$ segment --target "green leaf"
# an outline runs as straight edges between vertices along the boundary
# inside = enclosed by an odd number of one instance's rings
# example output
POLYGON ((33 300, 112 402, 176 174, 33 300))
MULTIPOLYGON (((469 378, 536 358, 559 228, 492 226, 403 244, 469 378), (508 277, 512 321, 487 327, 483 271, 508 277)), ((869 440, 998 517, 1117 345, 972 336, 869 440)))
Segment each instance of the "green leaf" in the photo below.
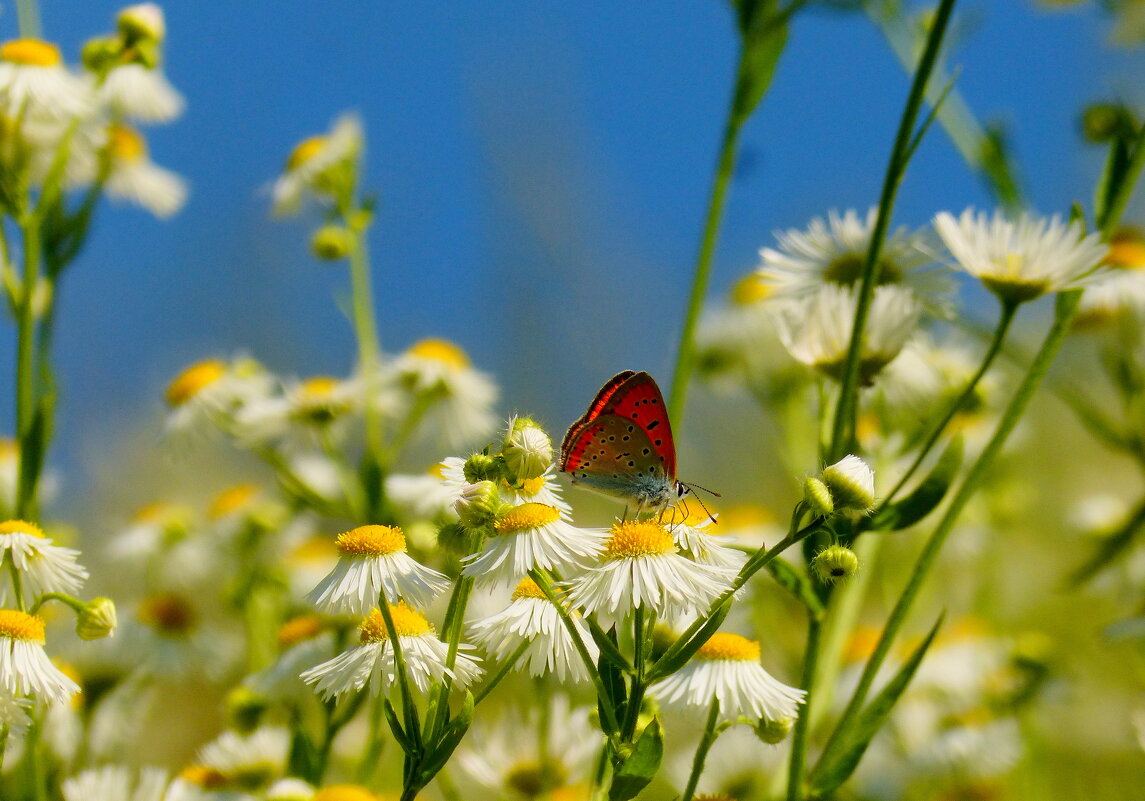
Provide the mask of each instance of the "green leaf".
POLYGON ((658 719, 653 719, 640 735, 631 752, 616 768, 609 792, 609 801, 627 801, 635 796, 648 785, 660 767, 664 750, 662 733, 658 719))
POLYGON ((672 674, 684 666, 695 653, 719 628, 730 612, 731 600, 729 599, 724 602, 710 619, 683 645, 677 651, 675 645, 658 661, 648 673, 647 680, 651 682, 672 674))
POLYGON ((894 531, 905 529, 918 523, 939 505, 956 477, 963 460, 964 443, 960 433, 952 439, 927 477, 907 496, 901 500, 881 508, 869 522, 868 528, 872 530, 894 531))
POLYGON ((29 469, 20 473, 20 497, 31 499, 33 505, 35 504, 34 489, 38 481, 44 462, 51 433, 50 429, 54 404, 54 395, 46 394, 38 401, 27 431, 22 433, 20 449, 22 463, 29 469))
POLYGON ((870 742, 885 723, 895 705, 908 685, 935 637, 944 619, 945 612, 937 620, 926 637, 887 685, 854 720, 849 729, 834 740, 834 746, 824 752, 811 775, 812 792, 816 796, 828 796, 847 780, 858 765, 870 742))
POLYGON ((1130 139, 1124 135, 1117 135, 1110 143, 1107 159, 1095 190, 1094 207, 1094 218, 1100 225, 1108 213, 1112 200, 1117 194, 1126 176, 1131 160, 1130 139))
POLYGON ((816 617, 820 617, 825 613, 825 609, 806 575, 802 573, 792 564, 781 559, 772 559, 765 567, 780 585, 806 606, 809 612, 816 617))
POLYGON ((741 0, 737 5, 737 20, 742 42, 742 47, 732 107, 732 124, 739 125, 750 116, 770 86, 780 56, 786 45, 788 29, 787 15, 779 11, 776 3, 772 0, 741 0))
MULTIPOLYGON (((627 692, 624 678, 619 669, 606 655, 602 648, 597 664, 601 680, 608 697, 603 699, 598 699, 598 706, 602 706, 607 702, 615 712, 617 716, 622 716, 627 697, 627 692)), ((611 643, 613 648, 617 648, 615 628, 603 636, 611 643)), ((602 723, 609 719, 603 709, 598 709, 602 723)), ((605 732, 610 735, 615 732, 605 732)))
POLYGON ((1135 541, 1138 533, 1145 524, 1145 504, 1142 504, 1112 533, 1103 538, 1096 551, 1089 559, 1071 574, 1070 581, 1074 586, 1081 584, 1094 576, 1124 553, 1135 541))
POLYGON ((601 658, 606 658, 617 668, 623 671, 630 671, 634 668, 620 650, 616 642, 591 618, 588 622, 592 638, 599 648, 601 658))
POLYGON ((405 753, 410 754, 413 749, 413 744, 407 735, 401 724, 396 711, 389 700, 385 699, 383 703, 383 711, 388 724, 395 738, 405 753))
POLYGON ((288 762, 289 771, 290 775, 305 777, 311 780, 315 780, 314 772, 318 758, 317 750, 306 733, 299 728, 295 728, 292 733, 288 762))
POLYGON ((472 693, 467 691, 464 703, 458 713, 448 725, 430 752, 421 763, 419 771, 422 786, 429 783, 436 774, 442 769, 454 752, 469 729, 473 720, 475 703, 472 693))

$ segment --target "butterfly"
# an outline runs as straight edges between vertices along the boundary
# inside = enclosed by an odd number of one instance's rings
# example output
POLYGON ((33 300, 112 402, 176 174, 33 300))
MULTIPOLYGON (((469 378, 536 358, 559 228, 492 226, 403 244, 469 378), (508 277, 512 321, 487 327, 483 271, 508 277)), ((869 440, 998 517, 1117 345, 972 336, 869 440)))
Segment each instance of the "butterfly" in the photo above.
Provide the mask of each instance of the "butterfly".
POLYGON ((664 509, 690 492, 690 487, 676 479, 676 452, 668 414, 659 386, 648 373, 629 371, 620 372, 604 384, 583 416, 571 425, 563 440, 560 458, 560 470, 570 475, 574 483, 599 492, 632 500, 637 504, 637 514, 646 509, 664 509))

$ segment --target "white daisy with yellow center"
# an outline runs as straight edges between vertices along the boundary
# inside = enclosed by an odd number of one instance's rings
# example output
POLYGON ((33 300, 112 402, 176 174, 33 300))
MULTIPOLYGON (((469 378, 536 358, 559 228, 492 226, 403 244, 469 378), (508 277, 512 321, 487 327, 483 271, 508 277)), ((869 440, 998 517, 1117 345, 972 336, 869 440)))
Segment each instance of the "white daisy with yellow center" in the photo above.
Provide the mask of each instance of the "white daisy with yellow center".
POLYGON ((571 516, 572 508, 561 496, 561 488, 556 478, 556 466, 550 466, 541 475, 521 481, 515 485, 502 481, 499 487, 499 493, 502 500, 513 505, 519 505, 531 502, 540 503, 556 508, 566 520, 571 516))
POLYGON ((409 518, 417 520, 433 520, 441 518, 458 519, 452 507, 460 497, 463 487, 467 486, 462 471, 460 481, 452 482, 445 479, 445 463, 454 458, 461 466, 464 461, 451 456, 444 462, 438 463, 422 474, 405 474, 393 473, 386 476, 386 499, 409 518))
POLYGON ((653 686, 652 692, 664 703, 704 710, 710 708, 713 700, 719 700, 720 719, 732 721, 744 719, 754 724, 761 720, 786 721, 796 717, 799 705, 806 695, 804 690, 788 686, 772 677, 760 664, 760 643, 738 635, 720 632, 712 636, 683 668, 653 686))
POLYGON ((674 520, 670 526, 671 533, 678 548, 697 562, 733 570, 737 573, 748 558, 746 551, 731 547, 726 538, 719 534, 719 519, 713 517, 705 510, 690 510, 681 520, 674 520))
POLYGON ((565 571, 582 569, 587 561, 599 554, 603 545, 603 532, 598 529, 578 528, 563 520, 560 509, 545 504, 529 502, 512 508, 498 516, 493 525, 494 534, 486 538, 481 551, 466 558, 463 575, 475 577, 480 584, 515 584, 533 569, 565 571))
POLYGON ((64 703, 81 688, 54 665, 45 650, 45 627, 43 619, 17 610, 1 609, 0 614, 0 689, 12 695, 32 695, 53 703, 64 703))
MULTIPOLYGON (((516 650, 523 641, 529 643, 524 656, 530 675, 540 676, 552 673, 562 684, 566 681, 585 681, 588 677, 585 666, 575 647, 573 639, 556 609, 532 579, 524 577, 513 592, 509 606, 500 612, 471 624, 472 639, 489 654, 503 660, 516 650)), ((599 651, 587 627, 578 615, 573 615, 573 624, 595 663, 599 651)))
MULTIPOLYGON (((372 693, 376 694, 391 687, 395 681, 396 669, 393 650, 389 645, 389 634, 381 612, 375 608, 359 625, 360 644, 301 674, 303 681, 312 685, 325 698, 336 697, 369 685, 372 693)), ((478 660, 464 652, 472 649, 472 645, 461 643, 452 668, 446 666, 449 646, 437 637, 433 627, 422 614, 404 603, 389 606, 409 680, 423 692, 428 690, 431 682, 441 680, 447 675, 452 677, 454 686, 463 689, 471 685, 482 673, 478 660)))
POLYGON ((275 662, 265 669, 249 675, 244 679, 243 684, 261 697, 276 701, 291 699, 310 693, 298 677, 302 671, 331 655, 334 651, 334 635, 317 615, 306 615, 290 619, 280 627, 276 635, 276 643, 281 652, 275 662))
POLYGON ((331 190, 330 181, 337 181, 336 173, 341 169, 349 168, 360 156, 364 148, 364 135, 361 122, 355 114, 345 114, 336 121, 328 134, 311 137, 298 144, 288 158, 283 172, 274 185, 272 192, 272 213, 277 216, 295 215, 301 208, 302 203, 307 194, 325 195, 331 190))
POLYGON ((90 110, 92 103, 91 91, 84 81, 71 73, 63 64, 59 48, 55 44, 32 38, 23 38, 0 43, 0 109, 7 117, 20 118, 38 117, 58 120, 81 116, 90 110))
POLYGON ((244 406, 236 418, 236 434, 245 445, 252 446, 267 444, 277 440, 284 440, 292 444, 317 444, 321 440, 317 437, 341 433, 350 416, 361 408, 361 388, 356 382, 346 381, 330 376, 314 376, 304 380, 287 383, 281 393, 257 399, 244 406))
POLYGON ((110 170, 106 178, 105 186, 109 196, 134 203, 162 219, 170 218, 184 206, 188 192, 185 181, 178 175, 157 165, 149 159, 147 142, 139 131, 124 124, 114 124, 108 127, 106 149, 110 170))
POLYGON ((567 582, 569 605, 608 620, 622 619, 639 607, 651 611, 664 618, 705 611, 715 598, 730 588, 735 573, 732 569, 700 564, 681 554, 670 531, 659 523, 651 521, 617 522, 609 531, 599 561, 591 568, 567 582))
POLYGON ((201 748, 196 756, 197 765, 215 775, 225 777, 225 785, 227 789, 255 792, 265 788, 285 774, 291 739, 289 731, 282 727, 265 726, 248 733, 228 731, 201 748))
POLYGON ((104 765, 83 771, 65 780, 60 787, 65 801, 162 801, 168 782, 167 772, 158 768, 144 768, 138 771, 125 765, 104 765))
POLYGON ((244 406, 268 395, 273 382, 261 365, 251 359, 241 357, 230 362, 220 359, 206 359, 189 365, 171 381, 165 390, 165 399, 171 410, 167 428, 176 432, 192 431, 210 424, 229 426, 232 418, 244 406))
POLYGON ((934 225, 959 267, 977 278, 1005 302, 1019 303, 1035 299, 1041 295, 1073 287, 1095 270, 1109 252, 1108 246, 1102 243, 1100 235, 1095 233, 1086 235, 1080 222, 1063 223, 1060 217, 1037 218, 1022 212, 1016 222, 1009 221, 1002 212, 996 211, 992 217, 968 208, 957 219, 945 211, 935 216, 934 225))
MULTIPOLYGON (((20 575, 27 601, 43 593, 56 592, 76 595, 88 577, 88 571, 78 563, 79 551, 54 545, 37 525, 21 520, 8 520, 0 523, 0 561, 9 560, 20 575)), ((5 570, 0 588, 0 602, 8 599, 11 578, 5 570)))
POLYGON ((1074 322, 1075 327, 1094 328, 1126 318, 1139 322, 1145 318, 1145 235, 1135 229, 1125 228, 1114 233, 1109 242, 1109 252, 1104 261, 1107 268, 1089 282, 1083 295, 1074 322))
MULTIPOLYGON (((762 248, 759 274, 773 286, 777 296, 802 296, 815 293, 828 284, 851 288, 858 284, 870 245, 871 234, 877 221, 878 209, 873 206, 862 220, 853 208, 841 214, 832 209, 826 219, 814 218, 805 230, 794 229, 774 232, 780 249, 762 248)), ((876 285, 898 284, 910 290, 919 300, 938 307, 945 306, 953 287, 948 278, 935 269, 934 248, 925 232, 899 228, 888 235, 882 247, 875 277, 876 285)))
POLYGON ((400 528, 381 525, 364 525, 338 535, 335 542, 340 557, 336 567, 307 595, 310 601, 325 611, 366 615, 383 598, 391 604, 404 599, 417 607, 425 607, 449 588, 449 579, 440 573, 422 565, 408 555, 405 536, 400 528))
MULTIPOLYGON (((829 283, 815 294, 803 299, 784 302, 777 309, 777 321, 780 340, 793 358, 817 371, 837 380, 841 379, 853 330, 857 300, 856 292, 850 288, 829 283)), ((896 357, 917 327, 922 307, 913 293, 897 285, 876 286, 863 335, 859 372, 861 383, 869 386, 880 371, 896 357)))

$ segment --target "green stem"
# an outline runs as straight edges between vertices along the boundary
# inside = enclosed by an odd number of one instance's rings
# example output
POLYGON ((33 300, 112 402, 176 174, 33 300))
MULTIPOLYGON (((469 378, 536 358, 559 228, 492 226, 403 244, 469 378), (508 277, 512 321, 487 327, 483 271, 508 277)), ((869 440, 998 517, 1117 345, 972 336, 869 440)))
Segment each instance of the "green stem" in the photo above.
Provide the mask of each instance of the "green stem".
POLYGON ((445 725, 449 709, 449 696, 452 685, 452 670, 455 666, 465 613, 475 579, 469 576, 462 576, 454 584, 442 629, 448 648, 445 666, 447 671, 441 680, 432 718, 428 722, 426 739, 432 742, 445 725))
POLYGON ((407 735, 414 743, 421 744, 421 733, 418 721, 418 713, 409 683, 408 673, 404 659, 399 637, 395 627, 389 605, 384 596, 379 599, 379 610, 383 618, 389 638, 389 644, 393 651, 396 677, 398 681, 404 721, 407 735))
POLYGON ((524 640, 518 646, 499 667, 497 672, 491 676, 487 682, 475 696, 474 701, 475 706, 479 705, 496 687, 515 666, 531 644, 529 640, 524 640))
POLYGON ((548 573, 539 569, 532 569, 529 574, 544 594, 547 600, 553 605, 566 628, 594 686, 598 699, 605 731, 610 736, 620 730, 616 715, 597 667, 570 615, 557 595, 548 573))
POLYGON ((22 290, 17 333, 16 384, 16 430, 20 445, 15 513, 17 518, 25 519, 35 516, 35 491, 38 462, 42 462, 42 447, 33 447, 31 440, 37 395, 37 386, 35 366, 36 320, 35 298, 39 277, 40 235, 38 220, 26 214, 20 225, 23 234, 24 256, 22 290))
POLYGON ((805 651, 801 686, 807 690, 802 707, 796 720, 792 740, 792 750, 789 764, 787 794, 788 801, 802 801, 804 796, 803 775, 809 736, 813 694, 821 642, 822 625, 821 620, 814 615, 810 615, 808 621, 807 647, 805 651))
POLYGON ((723 135, 689 298, 679 342, 670 392, 669 417, 678 432, 682 425, 689 379, 694 366, 695 332, 710 278, 711 268, 726 200, 727 191, 734 168, 738 137, 744 119, 736 113, 736 105, 733 99, 723 135))
POLYGON ((914 135, 915 126, 929 79, 934 67, 955 0, 942 0, 935 13, 924 51, 918 65, 899 126, 884 180, 875 224, 862 270, 854 321, 847 355, 843 371, 832 431, 831 446, 827 461, 835 462, 851 451, 858 387, 863 335, 876 286, 879 258, 889 225, 898 188, 905 172, 914 135))
POLYGON ((365 395, 364 415, 365 419, 367 448, 379 465, 383 455, 383 439, 382 422, 376 400, 376 389, 380 356, 380 348, 376 326, 366 231, 358 226, 351 226, 354 233, 349 254, 352 294, 352 317, 357 340, 359 368, 361 373, 365 395))
POLYGON ((625 713, 620 734, 622 743, 630 743, 634 736, 644 696, 647 686, 645 679, 646 657, 644 624, 647 611, 643 606, 635 608, 633 616, 633 665, 634 669, 630 685, 628 699, 625 705, 625 713))
POLYGON ((1021 383, 999 421, 992 436, 952 498, 942 518, 924 545, 908 580, 890 615, 874 651, 866 664, 857 686, 825 749, 829 753, 834 742, 858 714, 883 663, 930 569, 965 505, 985 479, 989 469, 1035 393, 1066 337, 1081 294, 1078 290, 1058 295, 1054 322, 1021 383))
POLYGON ((27 607, 22 585, 22 573, 15 565, 10 550, 4 555, 4 563, 9 571, 12 584, 12 591, 18 611, 25 612, 27 607))
POLYGON ((894 487, 886 496, 881 505, 889 504, 908 482, 921 465, 948 425, 971 397, 980 381, 991 366, 1001 349, 1006 336, 1016 315, 1018 304, 1011 301, 1003 300, 999 320, 992 339, 980 366, 959 395, 948 408, 945 414, 932 430, 913 461, 894 487))
POLYGON ((16 4, 17 8, 18 28, 19 33, 22 38, 41 38, 42 32, 39 10, 36 0, 17 0, 16 4))
POLYGON ((1132 146, 1132 155, 1115 194, 1105 210, 1104 218, 1097 221, 1097 225, 1107 240, 1117 227, 1135 187, 1137 181, 1145 165, 1145 125, 1142 126, 1132 146))
POLYGON ((694 756, 692 767, 681 801, 693 801, 698 782, 703 770, 707 755, 720 733, 718 729, 719 703, 717 698, 713 698, 708 717, 694 756))

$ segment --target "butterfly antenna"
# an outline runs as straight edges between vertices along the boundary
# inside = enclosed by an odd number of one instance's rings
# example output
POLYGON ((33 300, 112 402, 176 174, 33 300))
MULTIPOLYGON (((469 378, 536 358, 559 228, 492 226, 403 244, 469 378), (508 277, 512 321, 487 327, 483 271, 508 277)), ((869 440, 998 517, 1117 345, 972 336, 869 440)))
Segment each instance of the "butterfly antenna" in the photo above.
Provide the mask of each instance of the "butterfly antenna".
MULTIPOLYGON (((717 522, 715 515, 713 514, 697 495, 693 491, 692 495, 700 505, 709 519, 713 524, 717 522)), ((690 484, 685 484, 691 489, 701 489, 711 494, 716 497, 722 497, 720 494, 702 487, 690 484)), ((686 502, 682 501, 682 503, 686 511, 687 509, 686 502)))
POLYGON ((699 485, 697 484, 680 482, 692 490, 701 490, 715 497, 723 497, 720 493, 699 485))

